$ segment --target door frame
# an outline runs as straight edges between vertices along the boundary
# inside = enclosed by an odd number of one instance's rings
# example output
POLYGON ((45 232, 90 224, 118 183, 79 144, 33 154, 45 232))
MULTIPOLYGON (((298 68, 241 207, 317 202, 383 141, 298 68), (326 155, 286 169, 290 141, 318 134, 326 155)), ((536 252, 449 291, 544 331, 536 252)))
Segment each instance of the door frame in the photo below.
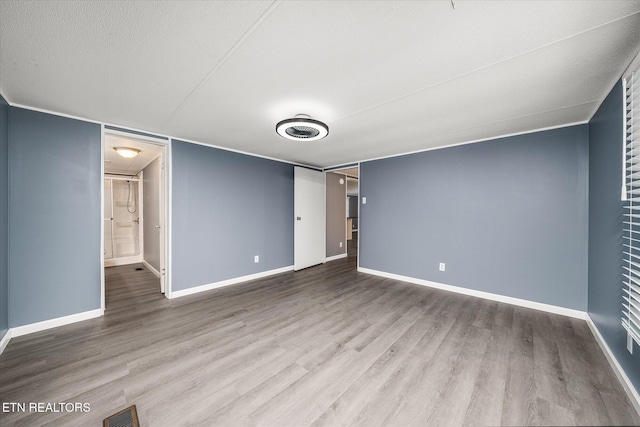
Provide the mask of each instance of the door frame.
MULTIPOLYGON (((105 287, 104 232, 104 190, 105 170, 104 166, 105 142, 106 134, 116 135, 137 140, 162 147, 161 159, 160 208, 161 235, 160 240, 160 255, 161 267, 160 276, 161 288, 166 298, 171 298, 171 226, 171 138, 147 134, 132 130, 123 129, 101 124, 101 160, 100 219, 100 253, 101 297, 101 309, 103 314, 106 308, 105 287)), ((141 242, 142 251, 144 242, 141 242)), ((144 260, 144 252, 141 256, 144 260)))
MULTIPOLYGON (((357 260, 357 268, 361 267, 360 266, 360 247, 361 225, 360 217, 361 213, 361 190, 360 186, 361 180, 361 170, 360 166, 362 164, 359 162, 352 164, 324 169, 325 174, 329 172, 341 173, 341 171, 352 169, 358 169, 358 176, 354 177, 346 174, 343 175, 347 178, 356 179, 358 184, 358 221, 357 244, 356 256, 357 260)), ((348 231, 345 226, 345 242, 347 242, 346 238, 348 231)), ((345 181, 345 192, 348 196, 348 189, 345 181)), ((347 252, 348 254, 348 247, 347 252)))

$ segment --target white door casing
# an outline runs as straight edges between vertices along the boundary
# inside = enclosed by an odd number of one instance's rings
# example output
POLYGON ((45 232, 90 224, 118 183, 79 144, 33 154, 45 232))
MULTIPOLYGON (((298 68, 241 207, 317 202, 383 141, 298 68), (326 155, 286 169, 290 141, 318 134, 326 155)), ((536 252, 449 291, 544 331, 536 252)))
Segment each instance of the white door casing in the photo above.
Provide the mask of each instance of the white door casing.
POLYGON ((159 250, 160 258, 160 278, 161 292, 166 295, 166 256, 165 251, 166 249, 165 244, 166 234, 165 236, 166 224, 165 206, 166 200, 166 176, 165 172, 166 158, 166 146, 162 149, 160 175, 159 180, 160 180, 159 211, 160 222, 159 227, 159 240, 160 246, 159 250))

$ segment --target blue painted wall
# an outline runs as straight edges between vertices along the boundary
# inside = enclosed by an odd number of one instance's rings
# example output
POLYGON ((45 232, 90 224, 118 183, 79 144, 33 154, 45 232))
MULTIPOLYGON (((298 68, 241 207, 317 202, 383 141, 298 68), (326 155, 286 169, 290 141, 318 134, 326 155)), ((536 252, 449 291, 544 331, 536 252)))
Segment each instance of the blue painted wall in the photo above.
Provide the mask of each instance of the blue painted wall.
POLYGON ((368 162, 361 163, 360 196, 367 198, 367 204, 361 205, 360 220, 360 267, 584 311, 587 307, 587 172, 588 126, 581 125, 368 162), (440 261, 446 263, 446 272, 438 271, 440 261))
POLYGON ((626 350, 626 332, 621 325, 622 304, 623 256, 623 203, 620 199, 622 180, 623 111, 623 90, 621 80, 612 90, 589 123, 589 270, 588 293, 589 297, 588 312, 604 339, 634 385, 636 390, 640 391, 640 349, 636 344, 633 356, 626 350))
POLYGON ((14 327, 83 312, 100 308, 101 286, 100 282, 101 178, 101 132, 100 125, 43 113, 12 107, 9 113, 9 317, 9 326, 14 327))
POLYGON ((8 155, 9 137, 8 132, 9 110, 9 105, 0 94, 0 340, 4 336, 9 328, 8 281, 8 163, 8 155))
POLYGON ((283 163, 185 142, 172 140, 172 290, 176 291, 293 265, 293 166, 283 163), (259 255, 260 263, 254 263, 254 255, 259 255))

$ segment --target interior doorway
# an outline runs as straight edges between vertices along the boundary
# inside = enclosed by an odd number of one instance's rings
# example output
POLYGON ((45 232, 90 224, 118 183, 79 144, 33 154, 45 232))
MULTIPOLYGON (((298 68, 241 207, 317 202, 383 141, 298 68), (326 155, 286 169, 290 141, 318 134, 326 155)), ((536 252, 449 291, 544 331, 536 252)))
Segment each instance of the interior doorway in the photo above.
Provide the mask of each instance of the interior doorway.
MULTIPOLYGON (((167 218, 167 196, 166 173, 168 140, 116 130, 105 129, 103 136, 104 159, 103 178, 103 208, 102 257, 104 269, 119 266, 129 266, 133 269, 145 269, 154 274, 158 281, 156 289, 164 294, 167 290, 167 234, 166 230, 167 218)), ((105 290, 105 269, 102 270, 102 307, 106 309, 105 290)))
POLYGON ((347 176, 347 251, 348 257, 357 257, 358 253, 359 231, 359 179, 356 172, 355 176, 347 176))
POLYGON ((143 215, 142 206, 142 190, 139 175, 124 176, 113 173, 105 173, 104 180, 104 253, 105 267, 130 264, 142 262, 143 227, 140 226, 143 215))
MULTIPOLYGON (((346 247, 346 257, 356 261, 358 256, 359 230, 359 164, 343 168, 330 170, 329 172, 343 176, 345 181, 344 192, 344 206, 345 206, 343 218, 346 247)), ((327 212, 331 209, 328 205, 327 212)))

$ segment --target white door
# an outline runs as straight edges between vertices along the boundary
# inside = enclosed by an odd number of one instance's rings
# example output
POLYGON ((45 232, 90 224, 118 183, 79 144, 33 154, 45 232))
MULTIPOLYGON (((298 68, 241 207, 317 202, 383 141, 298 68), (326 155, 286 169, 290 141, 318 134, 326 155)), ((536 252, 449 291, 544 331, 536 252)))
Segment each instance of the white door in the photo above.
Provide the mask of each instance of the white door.
POLYGON ((322 263, 326 261, 325 220, 325 173, 299 167, 294 168, 294 209, 295 213, 294 224, 294 270, 298 270, 322 263))

